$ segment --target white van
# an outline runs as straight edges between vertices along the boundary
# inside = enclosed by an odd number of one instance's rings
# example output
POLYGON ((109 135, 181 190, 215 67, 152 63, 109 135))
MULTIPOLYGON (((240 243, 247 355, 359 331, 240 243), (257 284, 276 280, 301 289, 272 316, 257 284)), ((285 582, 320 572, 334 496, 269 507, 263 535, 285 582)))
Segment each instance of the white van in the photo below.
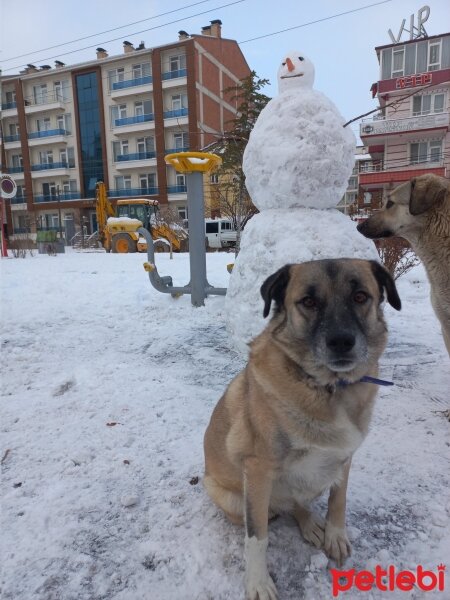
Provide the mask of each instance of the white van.
POLYGON ((208 241, 208 246, 211 248, 221 248, 234 246, 236 245, 237 231, 235 230, 231 219, 220 218, 216 219, 205 219, 205 235, 208 241))

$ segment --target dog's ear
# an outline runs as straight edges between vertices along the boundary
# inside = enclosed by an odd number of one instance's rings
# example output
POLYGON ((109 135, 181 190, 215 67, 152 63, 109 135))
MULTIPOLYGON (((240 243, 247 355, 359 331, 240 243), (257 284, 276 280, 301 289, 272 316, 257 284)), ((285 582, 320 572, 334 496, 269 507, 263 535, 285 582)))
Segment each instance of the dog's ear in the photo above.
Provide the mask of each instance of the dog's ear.
POLYGON ((381 299, 383 299, 383 293, 386 289, 387 299, 392 307, 397 310, 401 310, 401 301, 396 288, 394 280, 390 273, 382 265, 375 261, 370 261, 373 274, 378 283, 380 291, 381 299))
POLYGON ((432 175, 427 175, 414 178, 411 181, 411 191, 409 205, 409 210, 412 216, 416 216, 424 213, 427 211, 444 198, 449 189, 446 181, 442 178, 432 175))
POLYGON ((263 317, 266 318, 270 311, 272 300, 275 301, 278 311, 280 310, 284 303, 285 294, 290 276, 290 269, 291 265, 288 264, 281 268, 265 280, 261 287, 260 291, 264 301, 263 317))

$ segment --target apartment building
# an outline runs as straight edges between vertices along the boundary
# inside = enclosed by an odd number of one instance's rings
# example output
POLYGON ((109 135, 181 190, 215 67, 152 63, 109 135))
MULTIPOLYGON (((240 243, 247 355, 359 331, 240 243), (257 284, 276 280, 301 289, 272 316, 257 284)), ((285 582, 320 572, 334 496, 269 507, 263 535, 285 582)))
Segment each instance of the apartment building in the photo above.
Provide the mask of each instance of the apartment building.
POLYGON ((55 61, 55 67, 30 65, 18 75, 3 77, 1 83, 1 121, 2 135, 0 151, 1 172, 10 174, 18 185, 18 195, 6 206, 7 233, 12 240, 16 234, 60 227, 60 217, 68 240, 82 224, 89 233, 96 230, 94 197, 96 181, 101 180, 107 183, 108 193, 113 202, 119 198, 138 197, 157 198, 162 206, 171 206, 180 219, 187 218, 186 179, 165 164, 164 156, 170 152, 201 149, 226 130, 227 124, 236 114, 235 104, 224 90, 234 86, 251 71, 236 41, 222 38, 220 20, 214 20, 197 35, 179 31, 178 41, 154 48, 146 48, 143 42, 136 46, 125 40, 122 54, 110 57, 105 49, 97 48, 96 60, 73 65, 55 61))
POLYGON ((380 67, 380 79, 372 87, 372 95, 378 99, 381 109, 373 118, 363 120, 360 126, 360 137, 371 159, 360 162, 358 203, 360 208, 379 208, 388 190, 415 176, 431 172, 444 177, 450 177, 450 140, 449 123, 450 101, 450 33, 427 37, 422 31, 420 37, 411 40, 377 47, 376 52, 380 67))

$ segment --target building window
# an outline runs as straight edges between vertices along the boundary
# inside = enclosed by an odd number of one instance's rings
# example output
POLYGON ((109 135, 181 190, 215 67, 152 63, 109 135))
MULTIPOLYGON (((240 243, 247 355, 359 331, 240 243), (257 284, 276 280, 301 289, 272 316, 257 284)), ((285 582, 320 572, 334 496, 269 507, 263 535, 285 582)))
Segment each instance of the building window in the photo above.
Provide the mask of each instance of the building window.
POLYGON ((152 112, 152 101, 150 100, 147 100, 143 101, 139 101, 134 103, 135 116, 141 116, 145 114, 151 114, 152 112))
POLYGON ((125 77, 125 70, 122 66, 122 68, 116 68, 118 69, 108 71, 108 82, 109 90, 113 89, 113 84, 120 81, 124 81, 125 77))
POLYGON ((116 190, 129 189, 131 189, 131 176, 127 175, 128 176, 116 176, 115 178, 115 182, 116 190))
POLYGON ((135 79, 141 79, 139 78, 147 77, 151 75, 151 68, 150 63, 144 63, 142 64, 133 65, 132 68, 132 78, 135 79))
POLYGON ((186 69, 186 57, 185 53, 180 55, 172 56, 169 59, 169 63, 170 71, 172 72, 181 70, 186 69))
POLYGON ((48 96, 47 91, 47 87, 46 83, 41 85, 35 86, 33 88, 33 95, 34 103, 37 104, 43 104, 47 102, 47 98, 48 96))
POLYGON ((139 176, 140 186, 141 189, 147 189, 156 188, 156 174, 154 173, 150 173, 148 174, 144 174, 139 176))
POLYGON ((350 177, 349 181, 348 182, 348 188, 351 189, 356 189, 357 187, 357 177, 350 177))
POLYGON ((431 163, 440 163, 442 158, 442 141, 431 141, 427 142, 410 143, 410 160, 411 164, 417 164, 430 162, 431 163))
POLYGON ((430 94, 418 96, 413 96, 413 116, 426 115, 432 113, 442 113, 444 108, 444 96, 443 92, 438 94, 430 94))
POLYGON ((22 155, 12 155, 12 159, 11 157, 12 163, 12 167, 15 168, 23 168, 23 160, 22 155))
POLYGON ((78 181, 74 180, 63 181, 62 187, 63 193, 77 192, 77 182, 78 181))
POLYGON ((71 115, 69 114, 62 114, 57 116, 57 125, 58 129, 61 129, 66 131, 66 133, 71 133, 72 129, 72 124, 71 115))
POLYGON ((179 186, 186 186, 186 176, 183 174, 176 173, 176 185, 179 186))
POLYGON ((128 117, 127 116, 127 107, 126 103, 121 105, 115 106, 110 107, 111 115, 111 124, 112 128, 115 124, 115 121, 120 118, 120 119, 128 117))
POLYGON ((403 76, 404 72, 404 49, 403 47, 400 49, 394 49, 393 54, 393 63, 392 76, 393 78, 403 76))
POLYGON ((53 151, 49 150, 50 151, 43 151, 39 152, 39 163, 42 164, 53 164, 53 151))
POLYGON ((81 186, 87 198, 95 196, 96 181, 104 181, 103 164, 102 131, 100 113, 100 106, 99 89, 101 82, 96 71, 75 76, 75 87, 78 103, 78 118, 80 135, 79 140, 81 164, 79 165, 82 175, 81 186))
POLYGON ((74 168, 75 166, 75 161, 74 150, 73 146, 68 148, 64 148, 59 150, 60 156, 60 162, 65 164, 70 168, 74 168))
POLYGON ((174 139, 174 148, 178 150, 179 149, 180 150, 189 146, 189 136, 188 132, 178 132, 180 133, 175 133, 173 137, 174 139))
POLYGON ((439 40, 438 42, 429 44, 429 53, 428 70, 431 71, 440 69, 441 42, 439 40))
POLYGON ((151 135, 147 137, 143 138, 138 138, 137 141, 137 152, 140 154, 148 153, 150 152, 154 152, 155 147, 154 144, 154 139, 151 135))
POLYGON ((179 110, 187 107, 187 94, 175 94, 177 95, 172 95, 171 100, 171 110, 176 111, 174 110, 179 110))
POLYGON ((188 217, 188 211, 187 207, 179 206, 177 209, 178 216, 180 220, 187 221, 188 217))
POLYGON ((219 182, 219 177, 217 173, 213 173, 215 174, 210 175, 210 183, 213 184, 218 184, 219 182))
POLYGON ((9 135, 12 136, 19 136, 20 134, 20 128, 18 123, 11 123, 13 124, 9 124, 9 135))
POLYGON ((51 124, 50 119, 51 118, 47 117, 42 119, 37 119, 36 122, 37 131, 47 131, 51 129, 51 124))
POLYGON ((54 92, 55 100, 64 101, 68 100, 68 93, 69 83, 68 79, 63 81, 58 81, 54 82, 54 92))
POLYGON ((7 91, 5 95, 6 97, 6 103, 9 105, 15 104, 16 102, 16 95, 15 91, 7 91))

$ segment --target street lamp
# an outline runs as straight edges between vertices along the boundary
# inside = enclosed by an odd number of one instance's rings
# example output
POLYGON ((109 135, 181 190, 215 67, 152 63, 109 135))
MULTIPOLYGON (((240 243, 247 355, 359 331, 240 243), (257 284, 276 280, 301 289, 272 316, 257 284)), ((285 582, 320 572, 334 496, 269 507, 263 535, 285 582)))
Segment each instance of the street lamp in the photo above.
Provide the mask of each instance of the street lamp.
POLYGON ((62 243, 63 238, 62 233, 62 218, 61 214, 60 195, 60 188, 59 183, 56 187, 56 193, 58 205, 59 225, 59 234, 60 242, 62 243))

